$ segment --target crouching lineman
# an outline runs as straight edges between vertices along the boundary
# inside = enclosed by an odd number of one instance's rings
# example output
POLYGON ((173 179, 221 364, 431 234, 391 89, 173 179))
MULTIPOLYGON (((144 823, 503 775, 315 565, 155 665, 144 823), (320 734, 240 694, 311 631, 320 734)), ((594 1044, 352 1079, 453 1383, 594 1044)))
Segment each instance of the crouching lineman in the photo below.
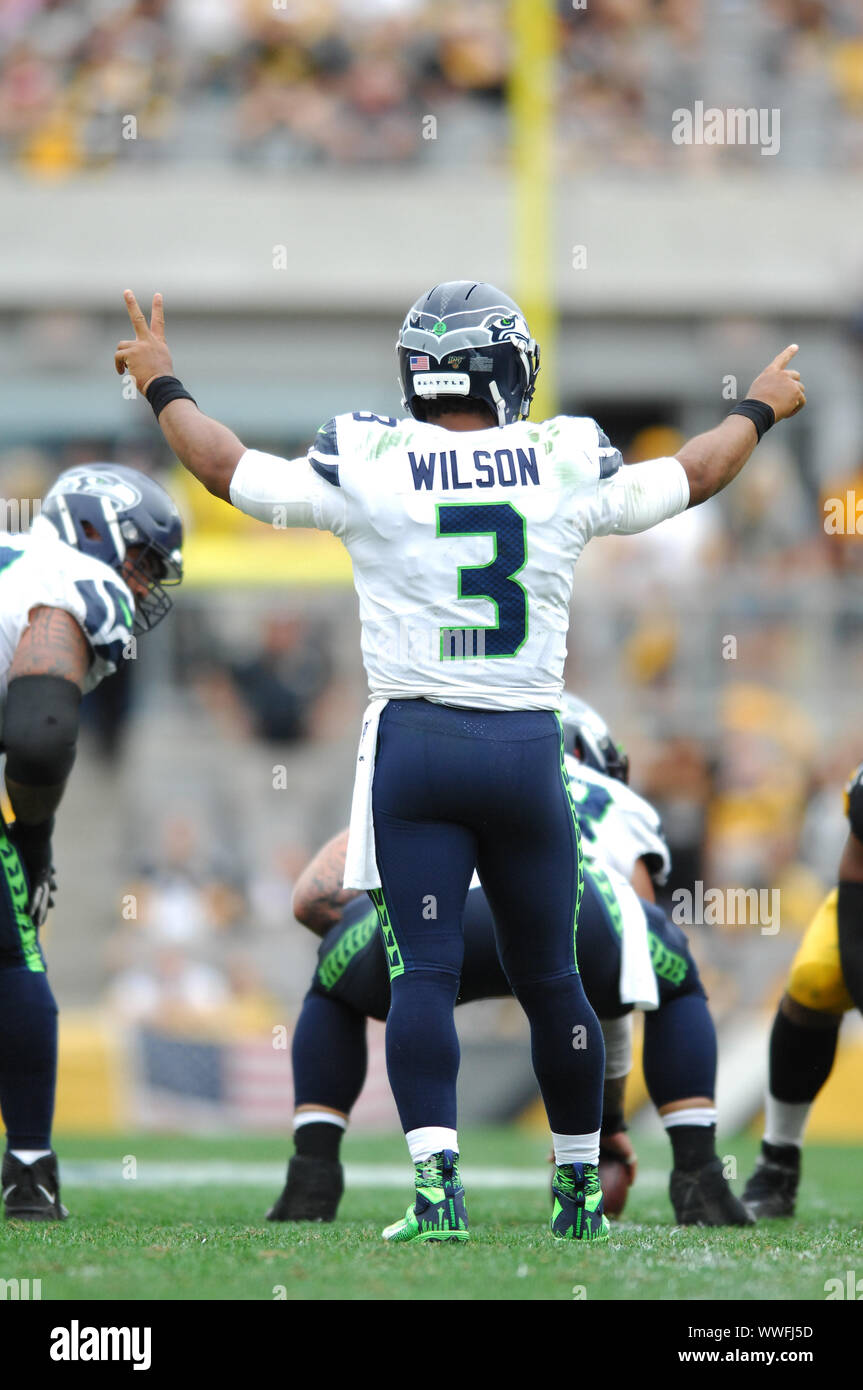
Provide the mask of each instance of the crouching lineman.
POLYGON ((54 816, 75 758, 80 699, 116 670, 133 637, 154 627, 172 605, 162 586, 181 582, 182 523, 176 507, 160 486, 137 470, 112 464, 94 464, 65 470, 54 483, 29 534, 0 533, 0 750, 6 753, 5 781, 15 821, 0 826, 0 1106, 7 1135, 1 1178, 6 1216, 28 1220, 58 1220, 68 1215, 60 1200, 57 1160, 50 1145, 57 1061, 57 1012, 37 934, 51 902, 54 816))
POLYGON ((863 764, 859 765, 846 788, 846 812, 850 827, 839 865, 838 886, 829 893, 816 912, 791 965, 788 983, 773 1023, 769 1049, 769 1089, 765 1106, 765 1130, 757 1165, 742 1195, 748 1210, 758 1219, 793 1215, 800 1176, 802 1139, 811 1108, 832 1070, 842 1018, 853 1007, 863 1011, 863 764))
MULTIPOLYGON (((635 1169, 635 1157, 623 1123, 623 1090, 631 1063, 630 1014, 635 1003, 645 1004, 644 1070, 649 1092, 664 1122, 672 1147, 671 1198, 678 1224, 745 1225, 752 1221, 729 1187, 715 1151, 716 1038, 706 999, 684 934, 652 903, 652 881, 664 882, 671 860, 656 811, 627 786, 628 761, 615 746, 603 721, 585 702, 566 695, 562 716, 567 770, 585 852, 585 882, 578 929, 578 958, 587 996, 601 1020, 606 1044, 606 1071, 600 1157, 616 1156, 635 1169), (630 949, 622 976, 624 935, 640 926, 643 938, 646 917, 649 981, 638 980, 630 949)), ((386 956, 375 910, 367 897, 341 888, 347 836, 343 832, 322 849, 298 881, 294 899, 296 918, 322 937, 317 968, 294 1034, 292 1049, 295 1094, 294 1143, 285 1189, 267 1216, 272 1220, 333 1220, 344 1188, 339 1149, 351 1110, 362 1090, 366 1073, 366 1017, 385 1019, 391 1001, 386 956)), ((465 954, 457 1003, 512 994, 497 954, 492 914, 481 886, 470 890, 463 919, 465 954)))

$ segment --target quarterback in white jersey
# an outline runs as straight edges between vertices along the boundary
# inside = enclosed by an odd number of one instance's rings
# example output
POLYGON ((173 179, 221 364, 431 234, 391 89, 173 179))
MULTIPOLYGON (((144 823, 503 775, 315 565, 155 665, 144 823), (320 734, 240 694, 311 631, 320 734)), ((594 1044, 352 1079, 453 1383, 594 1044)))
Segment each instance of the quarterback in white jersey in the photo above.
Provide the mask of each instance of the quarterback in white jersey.
POLYGON ((118 343, 114 368, 135 377, 176 456, 211 492, 272 526, 315 526, 338 534, 352 557, 370 694, 358 755, 345 886, 370 889, 378 913, 392 977, 386 1048, 389 1076, 415 1169, 416 1203, 383 1234, 388 1241, 468 1240, 469 1230, 458 1166, 454 1008, 463 954, 461 921, 471 876, 477 869, 493 911, 503 967, 531 1023, 533 1062, 552 1132, 556 1161, 553 1236, 588 1241, 608 1238, 597 1171, 603 1059, 600 1029, 578 976, 574 930, 584 884, 578 830, 564 769, 557 710, 561 700, 573 565, 592 536, 641 531, 713 495, 735 477, 764 431, 806 402, 798 373, 786 368, 797 346, 787 348, 755 380, 749 394, 716 429, 687 443, 676 456, 627 466, 593 420, 560 417, 536 424, 528 422, 540 351, 517 304, 493 286, 472 280, 438 284, 409 309, 396 344, 406 418, 340 415, 323 427, 306 457, 288 460, 250 450, 226 427, 203 415, 176 376, 165 339, 162 298, 156 295, 149 326, 130 290, 124 295, 136 338, 118 343), (585 1047, 572 1047, 573 1029, 584 1029, 585 1047))
POLYGON ((537 424, 528 422, 447 436, 438 425, 357 414, 334 417, 319 432, 306 458, 289 462, 251 449, 242 455, 230 484, 230 500, 241 510, 271 525, 284 511, 286 523, 312 525, 338 535, 351 553, 362 628, 362 649, 372 699, 423 698, 450 705, 490 709, 558 709, 561 700, 574 564, 591 536, 642 530, 684 510, 690 500, 686 474, 676 459, 663 459, 628 470, 593 420, 559 417, 537 424))
POLYGON ((65 471, 44 498, 41 514, 28 534, 0 533, 0 752, 5 753, 5 790, 15 819, 0 817, 0 1106, 8 1137, 1 1178, 6 1216, 23 1220, 62 1220, 67 1214, 60 1200, 57 1160, 51 1146, 57 1051, 57 1012, 38 935, 55 891, 51 844, 55 814, 75 758, 80 698, 117 670, 121 659, 134 655, 134 636, 150 629, 171 607, 163 585, 180 582, 182 525, 174 504, 161 487, 137 471, 114 464, 90 464, 65 471))

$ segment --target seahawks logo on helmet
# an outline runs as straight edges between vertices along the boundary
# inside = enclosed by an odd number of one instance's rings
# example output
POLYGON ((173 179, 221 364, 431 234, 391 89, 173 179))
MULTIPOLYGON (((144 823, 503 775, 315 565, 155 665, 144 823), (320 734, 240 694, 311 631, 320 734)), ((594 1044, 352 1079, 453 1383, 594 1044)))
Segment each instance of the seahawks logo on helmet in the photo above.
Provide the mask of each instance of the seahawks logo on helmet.
POLYGON ((49 497, 61 494, 66 495, 77 492, 108 498, 117 512, 125 512, 139 505, 143 499, 139 488, 114 474, 94 470, 85 466, 68 470, 59 478, 47 495, 49 497))
POLYGON ((488 321, 487 326, 491 335, 490 341, 493 343, 502 342, 522 343, 526 346, 530 344, 530 335, 526 321, 519 315, 504 317, 498 317, 488 321))
POLYGON ((449 396, 467 397, 488 407, 492 421, 500 427, 528 417, 539 367, 540 351, 516 302, 490 284, 464 280, 437 285, 415 303, 407 313, 397 344, 404 407, 418 420, 427 420, 426 402, 449 396), (457 361, 461 370, 457 377, 452 371, 457 361))
POLYGON ((135 607, 134 629, 137 634, 151 629, 170 610, 171 601, 164 588, 182 582, 182 522, 177 508, 165 490, 146 474, 121 464, 95 463, 70 469, 61 474, 45 497, 40 515, 65 543, 114 570, 133 588, 135 607))

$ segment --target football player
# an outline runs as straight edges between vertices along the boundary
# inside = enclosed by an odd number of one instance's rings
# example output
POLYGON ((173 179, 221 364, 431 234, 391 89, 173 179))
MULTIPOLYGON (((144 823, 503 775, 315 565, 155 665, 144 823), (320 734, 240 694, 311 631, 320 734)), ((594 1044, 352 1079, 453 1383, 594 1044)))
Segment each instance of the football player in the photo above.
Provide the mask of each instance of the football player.
MULTIPOLYGON (((670 1138, 673 1160, 670 1193, 677 1224, 746 1225, 752 1221, 727 1184, 715 1146, 716 1039, 704 992, 684 934, 653 903, 653 884, 665 882, 671 861, 655 809, 628 787, 628 760, 614 743, 602 718, 586 703, 566 693, 562 710, 567 769, 585 851, 585 884, 578 929, 579 962, 588 997, 601 1020, 607 1048, 600 1158, 619 1157, 634 1178, 635 1158, 623 1120, 624 1085, 631 1065, 630 1002, 622 1000, 621 960, 623 932, 645 928, 659 1006, 645 1013, 644 1068, 650 1094, 670 1138), (640 899, 628 881, 638 882, 640 899)), ((333 1220, 344 1187, 339 1147, 366 1072, 366 1017, 385 1019, 390 1002, 385 952, 370 899, 342 889, 347 831, 323 847, 298 880, 294 897, 295 917, 323 938, 316 971, 295 1030, 292 1047, 295 1092, 294 1147, 284 1190, 268 1214, 270 1220, 333 1220)), ((464 918, 465 955, 457 1003, 510 996, 511 991, 497 956, 493 918, 484 891, 476 882, 469 891, 464 918)))
POLYGON ((231 430, 204 415, 175 376, 165 337, 162 298, 155 296, 149 326, 130 290, 125 297, 136 338, 118 343, 114 368, 135 377, 176 456, 211 492, 268 524, 318 527, 340 536, 352 557, 371 698, 360 738, 344 886, 371 890, 387 948, 392 990, 386 1030, 388 1074, 415 1169, 415 1201, 383 1234, 388 1241, 467 1240, 468 1222, 458 1165, 456 1086, 459 1056, 453 1013, 463 958, 462 916, 472 874, 477 869, 494 912, 502 963, 532 1028, 532 1060, 549 1121, 556 1158, 554 1236, 585 1241, 608 1238, 597 1169, 604 1061, 603 1037, 579 976, 574 939, 584 879, 577 824, 564 770, 559 720, 573 565, 592 535, 636 533, 709 498, 735 478, 765 430, 803 407, 806 398, 788 346, 757 378, 745 400, 714 430, 687 442, 676 456, 626 466, 594 420, 561 416, 537 424, 528 421, 540 352, 516 303, 489 284, 461 280, 435 286, 409 309, 397 345, 406 416, 400 420, 362 412, 337 416, 321 427, 307 457, 289 460, 247 449, 231 430), (573 1049, 574 1028, 587 1045, 573 1049))
POLYGON ((838 884, 818 907, 792 963, 786 989, 775 1015, 769 1045, 769 1087, 765 1105, 765 1128, 759 1157, 742 1198, 755 1218, 792 1216, 800 1178, 802 1140, 812 1105, 830 1075, 835 1057, 840 1026, 845 1013, 854 1008, 863 1010, 863 763, 852 776, 845 790, 846 812, 850 827, 839 865, 838 884))
POLYGON ((0 751, 5 751, 5 786, 15 820, 0 824, 0 1104, 7 1135, 1 1178, 6 1216, 28 1220, 58 1220, 68 1215, 60 1200, 58 1166, 51 1142, 57 1058, 57 1012, 38 935, 53 893, 52 842, 55 815, 75 758, 80 701, 132 653, 131 639, 155 626, 172 606, 164 586, 181 582, 182 523, 176 507, 160 486, 137 470, 113 464, 95 464, 71 468, 58 477, 43 501, 41 513, 27 534, 0 533, 0 751))

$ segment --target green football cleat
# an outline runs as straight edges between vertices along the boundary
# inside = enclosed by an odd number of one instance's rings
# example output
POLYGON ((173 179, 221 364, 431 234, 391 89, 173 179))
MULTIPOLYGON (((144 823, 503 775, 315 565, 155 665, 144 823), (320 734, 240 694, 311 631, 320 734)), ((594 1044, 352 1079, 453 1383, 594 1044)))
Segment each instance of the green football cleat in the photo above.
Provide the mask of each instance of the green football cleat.
POLYGON ((556 1238, 586 1241, 603 1241, 608 1239, 609 1221, 603 1213, 603 1197, 596 1164, 575 1164, 556 1165, 552 1186, 554 1201, 550 1230, 556 1238))
POLYGON ((416 1197, 414 1205, 408 1208, 404 1219, 387 1227, 382 1234, 386 1241, 396 1243, 412 1241, 463 1242, 469 1239, 468 1221, 458 1165, 458 1154, 445 1150, 415 1164, 416 1197))

